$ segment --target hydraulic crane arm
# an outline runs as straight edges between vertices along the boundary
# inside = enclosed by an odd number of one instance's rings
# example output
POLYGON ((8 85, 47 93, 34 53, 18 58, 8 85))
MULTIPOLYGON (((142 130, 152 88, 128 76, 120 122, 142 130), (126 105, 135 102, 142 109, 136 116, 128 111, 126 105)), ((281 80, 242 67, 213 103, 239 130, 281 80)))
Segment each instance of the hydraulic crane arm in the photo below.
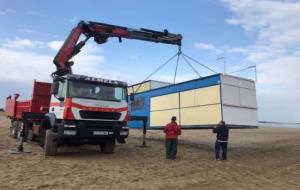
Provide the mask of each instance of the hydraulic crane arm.
POLYGON ((89 38, 93 37, 96 43, 101 44, 107 42, 107 39, 111 37, 115 37, 119 38, 120 43, 122 38, 133 39, 147 41, 159 43, 172 44, 176 45, 181 46, 182 35, 178 34, 172 34, 165 30, 163 32, 146 29, 143 28, 139 29, 133 29, 125 27, 107 24, 95 22, 87 22, 81 21, 75 28, 74 27, 66 40, 63 45, 58 52, 53 61, 57 68, 57 71, 52 74, 56 76, 60 76, 72 73, 71 67, 74 63, 70 59, 77 54, 84 45, 89 38), (85 39, 79 42, 78 41, 82 33, 85 37, 85 39))

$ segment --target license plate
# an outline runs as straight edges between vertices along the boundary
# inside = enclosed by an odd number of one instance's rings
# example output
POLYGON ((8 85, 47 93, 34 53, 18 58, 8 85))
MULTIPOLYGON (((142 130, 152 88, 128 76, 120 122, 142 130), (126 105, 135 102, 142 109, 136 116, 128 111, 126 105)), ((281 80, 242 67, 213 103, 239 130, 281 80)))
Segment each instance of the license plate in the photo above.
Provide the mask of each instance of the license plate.
POLYGON ((108 135, 108 131, 93 131, 93 135, 108 135))
POLYGON ((120 134, 122 136, 124 136, 128 135, 128 132, 126 131, 121 131, 120 134))

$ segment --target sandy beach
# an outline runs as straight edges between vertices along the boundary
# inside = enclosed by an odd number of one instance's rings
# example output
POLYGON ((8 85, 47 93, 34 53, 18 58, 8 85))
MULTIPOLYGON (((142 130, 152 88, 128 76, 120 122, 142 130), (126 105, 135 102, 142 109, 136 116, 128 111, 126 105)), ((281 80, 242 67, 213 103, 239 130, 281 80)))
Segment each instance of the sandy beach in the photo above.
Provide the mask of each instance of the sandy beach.
POLYGON ((137 189, 141 190, 168 189, 253 189, 269 190, 284 189, 295 190, 300 189, 300 129, 284 128, 269 128, 263 127, 258 129, 236 130, 230 130, 229 157, 228 161, 215 161, 213 156, 214 136, 210 130, 184 131, 179 141, 178 157, 176 161, 165 160, 163 135, 161 131, 148 131, 147 140, 148 148, 141 148, 137 147, 142 143, 142 134, 140 130, 130 130, 130 136, 125 145, 118 144, 113 155, 107 155, 100 153, 98 146, 65 147, 60 147, 58 156, 52 157, 44 157, 40 146, 36 143, 26 143, 24 148, 33 152, 29 154, 12 155, 7 151, 16 147, 17 141, 8 136, 9 121, 1 112, 0 121, 0 189, 88 189, 137 189))

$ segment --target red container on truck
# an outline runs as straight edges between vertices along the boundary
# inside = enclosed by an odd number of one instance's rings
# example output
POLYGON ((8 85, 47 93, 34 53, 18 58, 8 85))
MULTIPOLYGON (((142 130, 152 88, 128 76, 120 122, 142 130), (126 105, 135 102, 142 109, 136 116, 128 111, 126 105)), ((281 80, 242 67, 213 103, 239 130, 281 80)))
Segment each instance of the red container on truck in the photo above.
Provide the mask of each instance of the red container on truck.
POLYGON ((46 114, 49 110, 51 94, 50 93, 51 87, 51 83, 42 82, 34 81, 33 87, 32 98, 29 100, 18 100, 19 96, 19 94, 15 94, 13 98, 12 96, 7 97, 5 105, 5 112, 7 117, 10 118, 11 122, 10 131, 10 135, 15 138, 17 138, 18 134, 19 133, 23 123, 22 123, 24 116, 23 118, 23 113, 30 113, 41 116, 40 118, 32 119, 31 122, 32 125, 39 125, 44 114, 46 114))

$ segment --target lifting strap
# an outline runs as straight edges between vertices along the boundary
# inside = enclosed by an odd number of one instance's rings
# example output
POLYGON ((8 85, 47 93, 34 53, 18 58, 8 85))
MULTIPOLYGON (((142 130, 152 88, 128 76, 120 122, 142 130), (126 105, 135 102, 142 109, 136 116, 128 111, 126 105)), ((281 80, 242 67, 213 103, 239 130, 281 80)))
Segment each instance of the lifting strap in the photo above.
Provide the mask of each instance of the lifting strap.
POLYGON ((217 72, 218 74, 218 72, 205 65, 206 64, 201 63, 198 61, 187 55, 183 53, 182 54, 182 55, 188 58, 201 66, 207 69, 216 74, 217 72))
POLYGON ((151 77, 165 66, 172 60, 176 57, 177 57, 175 70, 173 82, 175 85, 176 79, 178 68, 180 57, 181 56, 186 63, 191 67, 193 71, 197 74, 199 78, 202 78, 198 71, 194 68, 190 62, 191 61, 192 61, 205 68, 214 73, 218 73, 216 71, 202 63, 187 55, 181 51, 181 46, 178 46, 178 52, 166 61, 161 65, 153 72, 144 79, 139 85, 135 91, 133 87, 133 94, 137 93, 140 88, 144 82, 148 80, 151 77))
POLYGON ((199 77, 199 78, 203 78, 201 76, 197 71, 191 64, 184 55, 182 55, 183 59, 193 70, 199 77))
POLYGON ((144 79, 140 84, 136 90, 134 92, 134 88, 133 91, 134 94, 137 93, 140 88, 145 81, 146 81, 152 76, 156 73, 166 65, 173 59, 177 56, 178 56, 178 52, 170 58, 165 62, 158 68, 144 79))
POLYGON ((179 49, 177 55, 176 67, 175 70, 173 83, 175 84, 177 72, 179 60, 181 53, 181 48, 179 45, 179 49))

